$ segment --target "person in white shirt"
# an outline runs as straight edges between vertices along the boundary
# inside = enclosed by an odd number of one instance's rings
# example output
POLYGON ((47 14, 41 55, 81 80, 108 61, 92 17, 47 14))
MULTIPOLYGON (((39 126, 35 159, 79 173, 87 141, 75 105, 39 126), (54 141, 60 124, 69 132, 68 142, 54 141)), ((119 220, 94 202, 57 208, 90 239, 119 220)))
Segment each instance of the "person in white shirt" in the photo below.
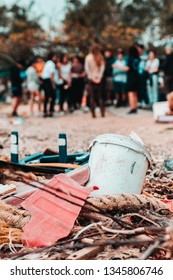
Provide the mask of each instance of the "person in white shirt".
POLYGON ((35 59, 32 59, 29 65, 29 66, 26 71, 27 79, 26 77, 26 82, 27 88, 30 94, 30 108, 31 116, 33 113, 34 102, 36 95, 38 98, 38 111, 41 112, 41 108, 42 98, 41 94, 39 90, 40 85, 39 82, 39 78, 37 73, 35 69, 35 65, 36 61, 35 59))
POLYGON ((149 106, 152 107, 153 103, 158 102, 158 76, 159 64, 159 60, 160 59, 156 58, 156 55, 154 51, 150 51, 149 53, 149 57, 146 64, 146 68, 145 68, 148 73, 149 78, 148 79, 147 84, 148 92, 149 106))
POLYGON ((55 73, 56 69, 55 65, 57 58, 56 54, 54 53, 49 53, 46 63, 45 63, 42 71, 43 87, 45 95, 44 102, 44 117, 49 117, 47 116, 53 117, 55 103, 56 95, 55 88, 56 90, 55 79, 55 73), (49 101, 50 98, 50 105, 49 114, 47 113, 47 109, 49 101))

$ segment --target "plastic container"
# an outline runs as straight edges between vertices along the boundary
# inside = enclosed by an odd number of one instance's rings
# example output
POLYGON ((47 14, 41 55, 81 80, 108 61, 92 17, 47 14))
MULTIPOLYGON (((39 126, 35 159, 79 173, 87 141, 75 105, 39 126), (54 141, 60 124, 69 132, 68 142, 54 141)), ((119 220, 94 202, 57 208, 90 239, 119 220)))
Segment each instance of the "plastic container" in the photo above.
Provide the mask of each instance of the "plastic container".
POLYGON ((94 196, 106 195, 122 193, 137 194, 141 194, 142 187, 147 170, 151 162, 151 156, 143 144, 141 140, 137 135, 136 142, 131 137, 127 137, 119 135, 111 134, 103 134, 105 135, 100 135, 94 139, 90 146, 90 156, 88 164, 89 165, 90 173, 89 179, 86 186, 93 186, 95 185, 99 187, 99 190, 93 191, 91 195, 94 196))

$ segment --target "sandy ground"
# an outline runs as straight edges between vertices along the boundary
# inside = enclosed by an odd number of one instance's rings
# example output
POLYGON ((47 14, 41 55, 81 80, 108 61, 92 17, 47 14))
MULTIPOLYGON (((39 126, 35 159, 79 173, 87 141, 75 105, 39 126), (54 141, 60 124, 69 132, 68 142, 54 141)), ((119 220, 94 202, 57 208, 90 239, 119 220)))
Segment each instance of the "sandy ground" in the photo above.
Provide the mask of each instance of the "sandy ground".
MULTIPOLYGON (((127 136, 133 131, 137 133, 151 152, 153 159, 162 160, 173 157, 173 147, 172 143, 173 135, 173 124, 169 123, 160 124, 155 122, 151 111, 139 110, 138 115, 127 115, 128 108, 115 109, 115 107, 108 107, 105 118, 102 119, 98 111, 96 120, 92 118, 90 112, 86 113, 79 111, 61 117, 57 115, 55 118, 29 117, 29 109, 27 105, 21 105, 19 113, 24 117, 20 118, 11 118, 10 115, 11 110, 10 105, 4 105, 0 104, 0 155, 10 156, 10 134, 13 129, 19 131, 19 144, 20 158, 33 153, 42 152, 47 148, 57 151, 57 137, 59 133, 66 133, 68 142, 68 152, 74 152, 78 150, 82 150, 86 151, 91 141, 98 135, 108 133, 119 134, 127 136)), ((168 224, 171 220, 172 214, 167 211, 167 215, 160 211, 152 205, 151 198, 145 197, 151 200, 145 204, 150 209, 145 209, 143 199, 139 206, 141 210, 134 210, 134 203, 139 203, 139 198, 136 199, 132 198, 132 208, 129 207, 129 203, 125 199, 120 199, 121 208, 116 209, 118 218, 125 214, 128 222, 130 221, 135 228, 140 227, 148 227, 149 220, 153 228, 153 223, 159 225, 163 231, 164 229, 168 230, 168 224), (134 220, 135 211, 140 212, 135 215, 138 217, 134 220), (122 207, 122 201, 126 203, 124 209, 122 207), (143 218, 140 220, 138 215, 143 218)), ((154 171, 158 171, 153 176, 151 171, 146 177, 144 188, 146 194, 156 198, 167 198, 167 194, 172 194, 172 175, 164 172, 156 166, 154 171)), ((139 259, 145 255, 149 245, 139 244, 138 247, 132 245, 128 245, 124 247, 105 246, 100 252, 96 253, 89 259, 116 259, 139 259)), ((74 242, 74 248, 65 250, 62 245, 62 251, 57 252, 53 244, 51 249, 34 255, 35 251, 21 258, 32 259, 59 259, 64 260, 74 255, 78 250, 74 242)), ((82 211, 74 227, 71 231, 70 238, 75 236, 77 232, 89 224, 93 223, 93 217, 87 218, 87 220, 82 211)), ((154 253, 151 259, 171 259, 172 242, 168 240, 165 252, 163 249, 163 244, 160 245, 161 250, 154 253)), ((111 239, 115 238, 116 245, 123 238, 113 232, 113 236, 99 228, 96 239, 103 240, 111 239)), ((87 233, 85 230, 84 234, 92 234, 97 232, 95 226, 87 233)), ((108 221, 104 224, 116 229, 117 223, 109 225, 108 221)), ((172 233, 170 228, 170 235, 166 235, 168 231, 165 232, 165 238, 170 238, 172 233)), ((123 239, 129 240, 129 236, 124 234, 123 239)), ((106 198, 105 206, 111 205, 106 198)), ((158 239, 164 235, 158 232, 158 239)), ((154 232, 153 240, 156 240, 156 232, 154 232)), ((145 238, 145 234, 142 234, 142 243, 145 238)), ((115 215, 115 207, 111 215, 115 215)), ((125 230, 123 225, 120 229, 125 230)), ((26 183, 24 187, 26 192, 26 183)), ((33 176, 29 179, 33 180, 33 176)), ((134 234, 132 239, 136 237, 134 234)))
POLYGON ((27 105, 23 105, 20 107, 19 114, 23 115, 22 119, 11 118, 10 115, 11 109, 9 105, 0 104, 0 154, 8 156, 10 155, 10 132, 16 129, 19 133, 19 144, 20 158, 26 155, 39 152, 43 152, 47 148, 57 151, 57 137, 59 133, 66 133, 68 142, 68 151, 69 153, 81 150, 87 150, 91 141, 98 135, 108 133, 119 134, 127 136, 132 131, 136 132, 144 142, 150 151, 154 158, 159 159, 169 158, 173 157, 173 124, 169 123, 160 124, 155 122, 151 111, 139 110, 138 114, 132 115, 127 115, 128 108, 123 108, 107 107, 106 116, 105 118, 101 118, 98 111, 96 120, 92 118, 90 112, 86 113, 79 111, 61 117, 57 115, 55 118, 31 117, 29 115, 29 109, 27 105))

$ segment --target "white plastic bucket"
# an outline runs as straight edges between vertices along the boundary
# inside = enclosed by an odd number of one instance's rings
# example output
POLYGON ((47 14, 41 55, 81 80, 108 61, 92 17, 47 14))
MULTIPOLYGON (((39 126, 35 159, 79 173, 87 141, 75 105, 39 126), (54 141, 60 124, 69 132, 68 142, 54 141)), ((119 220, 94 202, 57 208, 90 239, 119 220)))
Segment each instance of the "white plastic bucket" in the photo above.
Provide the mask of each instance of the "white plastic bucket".
POLYGON ((95 185, 99 187, 99 190, 91 192, 91 196, 107 195, 112 194, 124 193, 139 194, 141 193, 142 187, 147 170, 151 162, 151 158, 150 154, 144 146, 128 137, 112 134, 103 134, 105 135, 100 135, 93 140, 90 147, 91 151, 88 166, 89 164, 90 174, 89 179, 86 185, 89 186, 93 186, 95 185))

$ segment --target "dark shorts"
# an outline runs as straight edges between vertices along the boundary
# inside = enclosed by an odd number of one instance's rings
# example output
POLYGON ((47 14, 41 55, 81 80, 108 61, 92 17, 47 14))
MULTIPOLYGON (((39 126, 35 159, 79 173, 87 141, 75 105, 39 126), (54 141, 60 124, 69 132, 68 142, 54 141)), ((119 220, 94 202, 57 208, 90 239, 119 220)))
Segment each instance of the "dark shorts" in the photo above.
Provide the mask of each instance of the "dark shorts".
POLYGON ((138 92, 139 90, 139 81, 132 81, 128 83, 127 84, 127 91, 130 92, 130 91, 134 92, 138 92))
POLYGON ((125 93, 126 91, 126 83, 120 82, 114 82, 114 91, 118 93, 125 93))
POLYGON ((20 86, 14 86, 16 87, 12 87, 12 97, 20 97, 18 98, 22 97, 22 87, 20 86))

